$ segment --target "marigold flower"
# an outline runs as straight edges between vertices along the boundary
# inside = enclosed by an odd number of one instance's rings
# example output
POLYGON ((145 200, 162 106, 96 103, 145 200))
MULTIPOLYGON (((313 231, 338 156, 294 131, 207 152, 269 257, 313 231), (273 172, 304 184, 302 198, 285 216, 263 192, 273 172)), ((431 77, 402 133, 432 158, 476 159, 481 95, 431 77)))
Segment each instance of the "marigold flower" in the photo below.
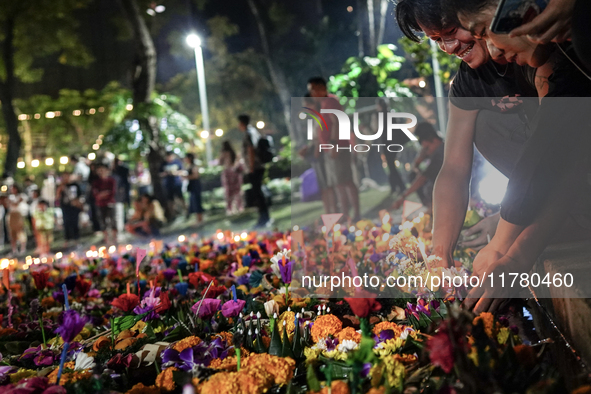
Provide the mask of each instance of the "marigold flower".
POLYGON ((384 321, 375 325, 372 331, 375 335, 379 335, 381 331, 387 330, 391 330, 394 331, 395 337, 399 336, 402 331, 403 331, 404 327, 392 322, 384 321))
POLYGON ((330 394, 328 393, 337 394, 350 394, 350 390, 347 382, 342 380, 333 380, 331 383, 330 392, 328 387, 323 387, 321 391, 320 390, 320 394, 330 394))
POLYGON ((157 387, 166 391, 173 391, 175 388, 175 383, 173 379, 173 373, 179 369, 173 367, 169 367, 162 371, 157 377, 155 383, 157 387))
POLYGON ((141 383, 137 383, 139 384, 134 385, 131 389, 126 392, 126 394, 160 394, 160 389, 155 386, 145 386, 141 383))
POLYGON ((330 314, 326 314, 318 317, 315 321, 311 329, 311 334, 314 342, 318 342, 320 339, 328 337, 328 335, 337 335, 341 331, 342 327, 342 322, 334 315, 330 314))
POLYGON ((335 336, 339 340, 339 344, 345 340, 351 340, 357 343, 361 343, 361 334, 356 331, 353 327, 346 327, 335 336))
POLYGON ((494 316, 489 312, 482 312, 479 316, 475 317, 473 321, 473 325, 476 326, 480 320, 481 321, 482 321, 485 333, 490 338, 494 338, 493 334, 495 334, 493 331, 494 325, 495 327, 494 320, 494 316))
POLYGON ((179 353, 188 348, 198 345, 201 341, 202 340, 198 337, 194 336, 189 336, 175 343, 172 348, 173 349, 179 352, 179 353))

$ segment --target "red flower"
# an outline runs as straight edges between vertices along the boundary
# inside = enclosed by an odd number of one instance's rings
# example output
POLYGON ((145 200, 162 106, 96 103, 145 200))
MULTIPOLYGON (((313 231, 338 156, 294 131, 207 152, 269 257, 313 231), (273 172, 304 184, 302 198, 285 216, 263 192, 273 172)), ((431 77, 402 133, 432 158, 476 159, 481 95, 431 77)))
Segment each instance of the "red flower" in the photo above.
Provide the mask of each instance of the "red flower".
POLYGON ((207 292, 206 298, 215 298, 220 295, 226 292, 227 288, 226 287, 222 285, 218 286, 213 285, 208 289, 210 290, 204 289, 202 293, 201 292, 202 297, 205 293, 206 290, 207 292))
POLYGON ((203 284, 208 283, 214 279, 212 276, 202 272, 190 272, 188 276, 189 283, 195 287, 196 289, 200 284, 205 283, 203 284))
POLYGON ((430 360, 433 365, 441 367, 445 373, 449 373, 453 370, 454 360, 453 349, 451 343, 447 334, 447 330, 443 329, 429 339, 427 343, 427 349, 429 353, 430 360))
POLYGON ((155 308, 156 313, 160 313, 164 312, 170 308, 171 306, 171 302, 168 296, 168 292, 164 292, 162 291, 159 296, 160 300, 160 301, 159 305, 155 308))
POLYGON ((46 270, 41 270, 43 271, 30 272, 33 277, 35 284, 36 288, 40 291, 46 288, 49 276, 49 272, 46 270))
POLYGON ((140 301, 138 296, 134 294, 128 294, 126 293, 113 300, 111 303, 111 305, 120 309, 125 312, 129 312, 139 305, 140 301))
POLYGON ((133 360, 134 355, 133 353, 127 354, 129 355, 124 356, 120 353, 111 358, 107 363, 107 367, 116 371, 120 371, 126 368, 130 367, 133 360))
POLYGON ((376 301, 374 295, 368 293, 366 294, 372 296, 368 298, 344 298, 349 304, 353 312, 357 317, 364 318, 368 316, 371 312, 375 312, 381 310, 381 304, 376 301))
POLYGON ((76 288, 82 296, 85 296, 88 292, 89 291, 92 284, 90 281, 87 281, 78 277, 76 280, 75 288, 76 286, 76 288))

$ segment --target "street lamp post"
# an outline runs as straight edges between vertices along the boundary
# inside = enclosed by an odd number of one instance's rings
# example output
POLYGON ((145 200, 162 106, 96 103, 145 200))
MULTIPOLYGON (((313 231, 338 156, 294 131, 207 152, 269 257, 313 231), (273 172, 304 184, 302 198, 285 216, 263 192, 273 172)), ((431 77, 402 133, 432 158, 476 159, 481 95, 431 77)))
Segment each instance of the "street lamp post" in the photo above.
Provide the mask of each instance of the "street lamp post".
POLYGON ((203 55, 201 45, 201 39, 195 34, 190 34, 186 40, 188 45, 194 49, 195 54, 196 68, 202 114, 203 122, 203 129, 208 132, 208 136, 206 139, 206 156, 208 164, 213 160, 212 156, 211 135, 209 134, 210 128, 208 107, 204 69, 203 55))

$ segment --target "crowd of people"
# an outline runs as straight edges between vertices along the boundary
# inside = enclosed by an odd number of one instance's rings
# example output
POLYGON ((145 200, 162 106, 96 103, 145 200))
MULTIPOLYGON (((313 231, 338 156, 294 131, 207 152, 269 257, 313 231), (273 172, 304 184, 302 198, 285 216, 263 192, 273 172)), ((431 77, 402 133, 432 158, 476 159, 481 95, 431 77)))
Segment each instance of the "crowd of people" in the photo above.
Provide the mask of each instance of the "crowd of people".
MULTIPOLYGON (((68 169, 57 175, 50 171, 38 185, 31 175, 20 185, 9 179, 5 180, 0 199, 0 246, 9 244, 14 255, 26 254, 28 244, 33 238, 37 254, 46 255, 50 253, 55 230, 63 229, 64 249, 80 246, 81 225, 85 225, 95 233, 103 233, 102 242, 107 245, 117 244, 120 232, 141 236, 159 236, 161 228, 169 221, 185 212, 187 221, 194 217, 196 227, 204 222, 204 213, 200 167, 194 153, 188 153, 182 158, 172 151, 167 151, 159 173, 164 193, 164 207, 154 195, 154 186, 149 169, 140 160, 133 169, 113 154, 107 153, 92 161, 83 156, 72 155, 69 159, 68 169)), ((239 115, 238 126, 244 133, 241 155, 235 151, 230 141, 224 141, 218 161, 223 168, 221 179, 226 201, 226 214, 231 215, 241 213, 244 209, 242 186, 245 181, 253 184, 248 197, 252 205, 258 208, 259 217, 254 227, 265 227, 271 223, 266 198, 262 191, 265 166, 272 158, 272 140, 250 125, 249 115, 239 115)))

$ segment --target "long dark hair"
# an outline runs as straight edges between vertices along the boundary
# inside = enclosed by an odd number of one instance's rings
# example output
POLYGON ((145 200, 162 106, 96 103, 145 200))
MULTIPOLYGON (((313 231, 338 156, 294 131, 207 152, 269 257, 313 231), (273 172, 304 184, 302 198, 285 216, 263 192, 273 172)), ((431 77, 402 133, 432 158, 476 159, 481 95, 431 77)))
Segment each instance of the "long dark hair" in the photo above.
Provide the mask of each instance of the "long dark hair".
POLYGON ((233 165, 235 161, 237 156, 229 141, 227 140, 225 140, 222 144, 222 152, 228 152, 230 155, 231 162, 233 165))

